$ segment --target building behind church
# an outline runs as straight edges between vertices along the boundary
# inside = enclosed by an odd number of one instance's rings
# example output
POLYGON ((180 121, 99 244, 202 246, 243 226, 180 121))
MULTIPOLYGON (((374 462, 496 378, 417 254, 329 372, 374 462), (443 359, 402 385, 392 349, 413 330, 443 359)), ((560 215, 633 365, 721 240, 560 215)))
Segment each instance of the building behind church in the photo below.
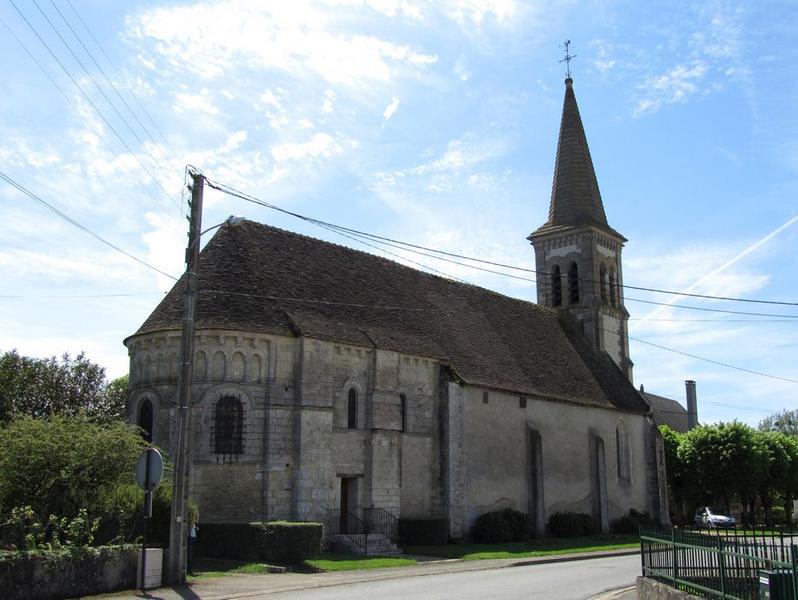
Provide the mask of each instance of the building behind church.
MULTIPOLYGON (((622 284, 621 249, 626 239, 608 225, 570 77, 566 89, 548 222, 531 234, 539 277, 537 304, 507 297, 485 289, 422 272, 373 255, 246 220, 223 224, 201 253, 194 364, 191 494, 204 521, 307 520, 327 522, 329 514, 361 514, 364 508, 382 509, 398 518, 447 518, 452 538, 464 537, 479 514, 508 507, 528 513, 534 530, 542 534, 547 518, 559 511, 588 512, 602 529, 633 508, 667 521, 662 450, 648 403, 633 385, 622 284)), ((129 418, 147 430, 153 442, 172 454, 176 445, 175 415, 183 281, 172 289, 136 333, 125 340, 130 356, 129 418)))

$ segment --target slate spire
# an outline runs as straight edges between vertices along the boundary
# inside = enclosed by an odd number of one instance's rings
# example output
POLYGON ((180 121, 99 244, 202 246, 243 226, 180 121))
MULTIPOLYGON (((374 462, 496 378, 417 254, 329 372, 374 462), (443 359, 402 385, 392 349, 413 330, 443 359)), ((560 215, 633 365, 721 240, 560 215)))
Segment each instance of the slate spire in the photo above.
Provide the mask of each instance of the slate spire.
POLYGON ((593 224, 609 229, 586 137, 573 88, 573 81, 569 76, 565 81, 566 88, 559 135, 548 221, 541 229, 553 227, 574 226, 593 224))

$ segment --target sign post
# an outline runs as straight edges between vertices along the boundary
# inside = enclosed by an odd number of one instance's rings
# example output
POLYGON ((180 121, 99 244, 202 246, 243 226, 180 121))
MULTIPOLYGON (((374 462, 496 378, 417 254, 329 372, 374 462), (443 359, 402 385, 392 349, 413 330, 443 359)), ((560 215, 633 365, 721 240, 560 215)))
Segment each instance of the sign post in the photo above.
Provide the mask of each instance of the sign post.
POLYGON ((149 520, 152 516, 152 491, 162 478, 163 472, 163 459, 159 451, 152 447, 148 447, 140 454, 136 468, 136 477, 138 485, 144 490, 144 523, 142 545, 141 570, 141 591, 146 592, 146 565, 147 533, 149 520))

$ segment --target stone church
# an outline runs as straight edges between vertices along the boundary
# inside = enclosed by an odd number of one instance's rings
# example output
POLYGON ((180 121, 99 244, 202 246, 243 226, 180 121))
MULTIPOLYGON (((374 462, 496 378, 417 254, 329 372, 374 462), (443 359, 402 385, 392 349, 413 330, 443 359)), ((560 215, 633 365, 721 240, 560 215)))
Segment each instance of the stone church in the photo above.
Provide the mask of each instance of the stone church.
MULTIPOLYGON (((198 503, 202 521, 307 520, 327 522, 330 514, 362 515, 364 509, 381 509, 396 517, 448 519, 451 537, 464 537, 478 514, 508 507, 528 513, 535 532, 542 533, 548 518, 557 511, 589 512, 602 529, 633 508, 667 520, 662 451, 647 402, 633 386, 622 281, 621 253, 625 238, 608 224, 572 85, 567 78, 548 221, 530 235, 538 270, 537 304, 409 268, 384 258, 247 220, 228 220, 207 244, 200 257, 193 391, 193 458, 190 496, 198 503)), ((129 418, 169 453, 175 448, 175 416, 183 282, 176 284, 136 333, 125 340, 130 356, 129 418)))

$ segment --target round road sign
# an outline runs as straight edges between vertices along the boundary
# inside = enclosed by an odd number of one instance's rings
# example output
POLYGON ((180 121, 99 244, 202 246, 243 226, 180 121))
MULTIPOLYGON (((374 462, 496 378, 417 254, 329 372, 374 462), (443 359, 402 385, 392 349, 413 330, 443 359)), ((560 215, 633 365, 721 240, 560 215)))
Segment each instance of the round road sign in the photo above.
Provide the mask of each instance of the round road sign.
POLYGON ((161 480, 163 473, 163 459, 160 453, 157 449, 151 447, 144 450, 139 457, 136 468, 136 477, 138 485, 147 491, 151 491, 161 480))

